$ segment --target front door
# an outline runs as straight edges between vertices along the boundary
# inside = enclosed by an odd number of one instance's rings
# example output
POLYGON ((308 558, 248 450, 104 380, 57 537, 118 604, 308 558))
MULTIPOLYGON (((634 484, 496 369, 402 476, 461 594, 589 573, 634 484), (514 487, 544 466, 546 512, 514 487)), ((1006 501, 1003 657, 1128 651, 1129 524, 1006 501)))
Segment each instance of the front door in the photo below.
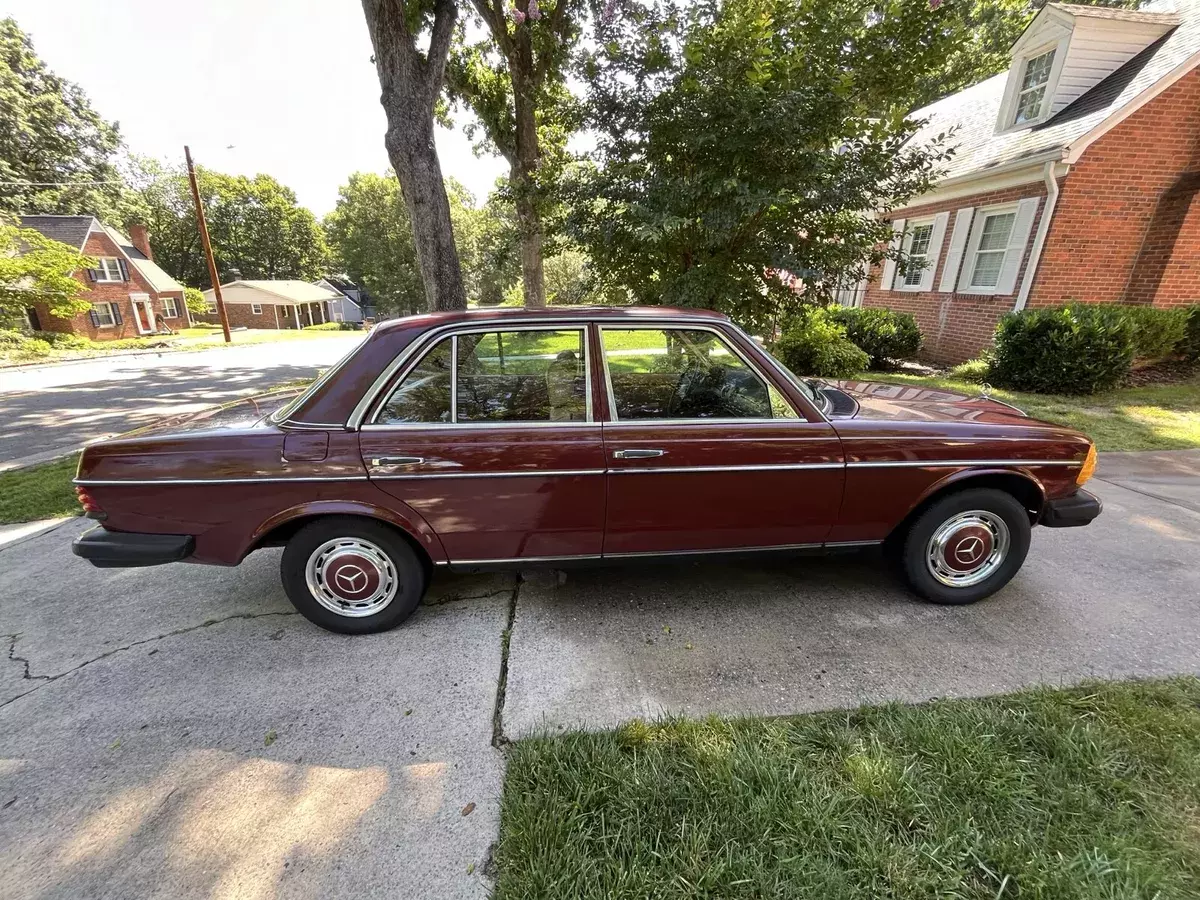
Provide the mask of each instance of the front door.
POLYGON ((599 329, 610 413, 603 430, 609 475, 604 556, 797 547, 822 544, 837 517, 843 491, 844 467, 840 440, 827 421, 807 421, 773 382, 753 365, 725 333, 714 327, 676 326, 599 329))
POLYGON ((134 313, 137 330, 141 334, 149 334, 156 330, 153 311, 150 299, 147 294, 131 294, 130 298, 134 313))
POLYGON ((451 563, 599 556, 602 550, 605 494, 604 456, 600 425, 593 420, 585 326, 562 325, 549 327, 466 328, 439 338, 397 379, 362 427, 359 446, 371 479, 384 492, 421 515, 438 534, 451 563))

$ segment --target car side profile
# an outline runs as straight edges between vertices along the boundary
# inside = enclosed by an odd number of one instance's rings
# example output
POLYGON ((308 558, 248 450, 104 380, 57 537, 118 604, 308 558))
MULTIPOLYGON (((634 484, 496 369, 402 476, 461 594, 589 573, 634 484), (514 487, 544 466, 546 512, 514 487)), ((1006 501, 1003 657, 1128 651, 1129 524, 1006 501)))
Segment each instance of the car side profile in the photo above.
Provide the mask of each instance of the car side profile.
POLYGON ((86 448, 75 481, 85 511, 101 523, 77 539, 72 550, 99 567, 154 565, 178 561, 235 566, 258 547, 283 546, 282 580, 297 610, 324 629, 363 634, 395 627, 415 610, 435 567, 474 570, 729 554, 792 553, 884 545, 894 553, 910 587, 928 601, 957 604, 978 601, 1003 587, 1024 563, 1033 526, 1084 526, 1102 511, 1099 501, 1081 488, 1096 465, 1094 445, 1073 429, 1037 421, 996 400, 899 385, 806 380, 793 374, 722 314, 701 310, 631 307, 467 310, 415 316, 378 324, 354 351, 304 391, 270 394, 153 426, 86 448))

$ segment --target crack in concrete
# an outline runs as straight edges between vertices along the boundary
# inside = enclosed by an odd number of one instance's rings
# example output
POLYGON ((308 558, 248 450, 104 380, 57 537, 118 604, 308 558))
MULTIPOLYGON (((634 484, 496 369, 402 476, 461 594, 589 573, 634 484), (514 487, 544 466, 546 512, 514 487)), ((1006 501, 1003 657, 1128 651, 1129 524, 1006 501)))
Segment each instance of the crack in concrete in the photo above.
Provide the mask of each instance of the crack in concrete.
POLYGON ((518 573, 516 583, 512 589, 506 624, 501 637, 501 656, 493 718, 491 745, 498 749, 503 749, 509 742, 503 731, 503 712, 506 694, 511 636, 514 625, 518 600, 523 577, 518 573))
POLYGON ((462 602, 473 600, 481 600, 510 594, 513 589, 502 589, 487 592, 480 594, 463 595, 453 594, 439 599, 431 600, 423 600, 421 606, 432 607, 444 605, 451 603, 462 602))
POLYGON ((271 617, 282 617, 299 615, 297 611, 282 611, 280 612, 236 614, 217 619, 211 619, 199 624, 173 630, 159 635, 140 639, 107 651, 95 657, 88 659, 69 669, 53 675, 36 675, 31 672, 29 660, 15 655, 16 644, 20 634, 8 635, 11 641, 8 656, 10 660, 23 663, 23 680, 39 681, 39 684, 27 691, 0 703, 0 709, 5 707, 49 684, 81 670, 90 665, 136 647, 236 620, 248 620, 271 617))

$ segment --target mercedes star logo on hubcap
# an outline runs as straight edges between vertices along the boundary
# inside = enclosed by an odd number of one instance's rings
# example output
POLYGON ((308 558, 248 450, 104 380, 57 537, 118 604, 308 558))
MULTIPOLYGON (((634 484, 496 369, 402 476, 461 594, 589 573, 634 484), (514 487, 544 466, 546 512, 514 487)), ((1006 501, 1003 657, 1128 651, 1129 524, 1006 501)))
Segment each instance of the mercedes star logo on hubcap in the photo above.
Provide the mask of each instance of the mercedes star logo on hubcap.
POLYGON ((345 565, 336 572, 334 577, 339 586, 350 593, 357 593, 364 586, 367 579, 366 573, 359 567, 355 565, 345 565))
POLYGON ((956 547, 954 552, 955 558, 958 562, 965 564, 969 564, 978 560, 982 553, 983 547, 983 540, 977 536, 969 536, 961 541, 956 547))

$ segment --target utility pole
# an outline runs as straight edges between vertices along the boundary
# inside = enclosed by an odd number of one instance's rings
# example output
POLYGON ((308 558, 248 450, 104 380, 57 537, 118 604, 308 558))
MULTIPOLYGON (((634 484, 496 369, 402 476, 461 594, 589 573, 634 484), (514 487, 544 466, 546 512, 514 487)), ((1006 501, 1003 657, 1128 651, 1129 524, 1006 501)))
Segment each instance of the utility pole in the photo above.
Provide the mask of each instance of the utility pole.
POLYGON ((215 301, 224 336, 225 343, 231 343, 231 335, 227 312, 222 297, 218 274, 211 246, 205 217, 189 147, 185 145, 185 156, 192 194, 194 201, 200 234, 214 293, 215 301))

